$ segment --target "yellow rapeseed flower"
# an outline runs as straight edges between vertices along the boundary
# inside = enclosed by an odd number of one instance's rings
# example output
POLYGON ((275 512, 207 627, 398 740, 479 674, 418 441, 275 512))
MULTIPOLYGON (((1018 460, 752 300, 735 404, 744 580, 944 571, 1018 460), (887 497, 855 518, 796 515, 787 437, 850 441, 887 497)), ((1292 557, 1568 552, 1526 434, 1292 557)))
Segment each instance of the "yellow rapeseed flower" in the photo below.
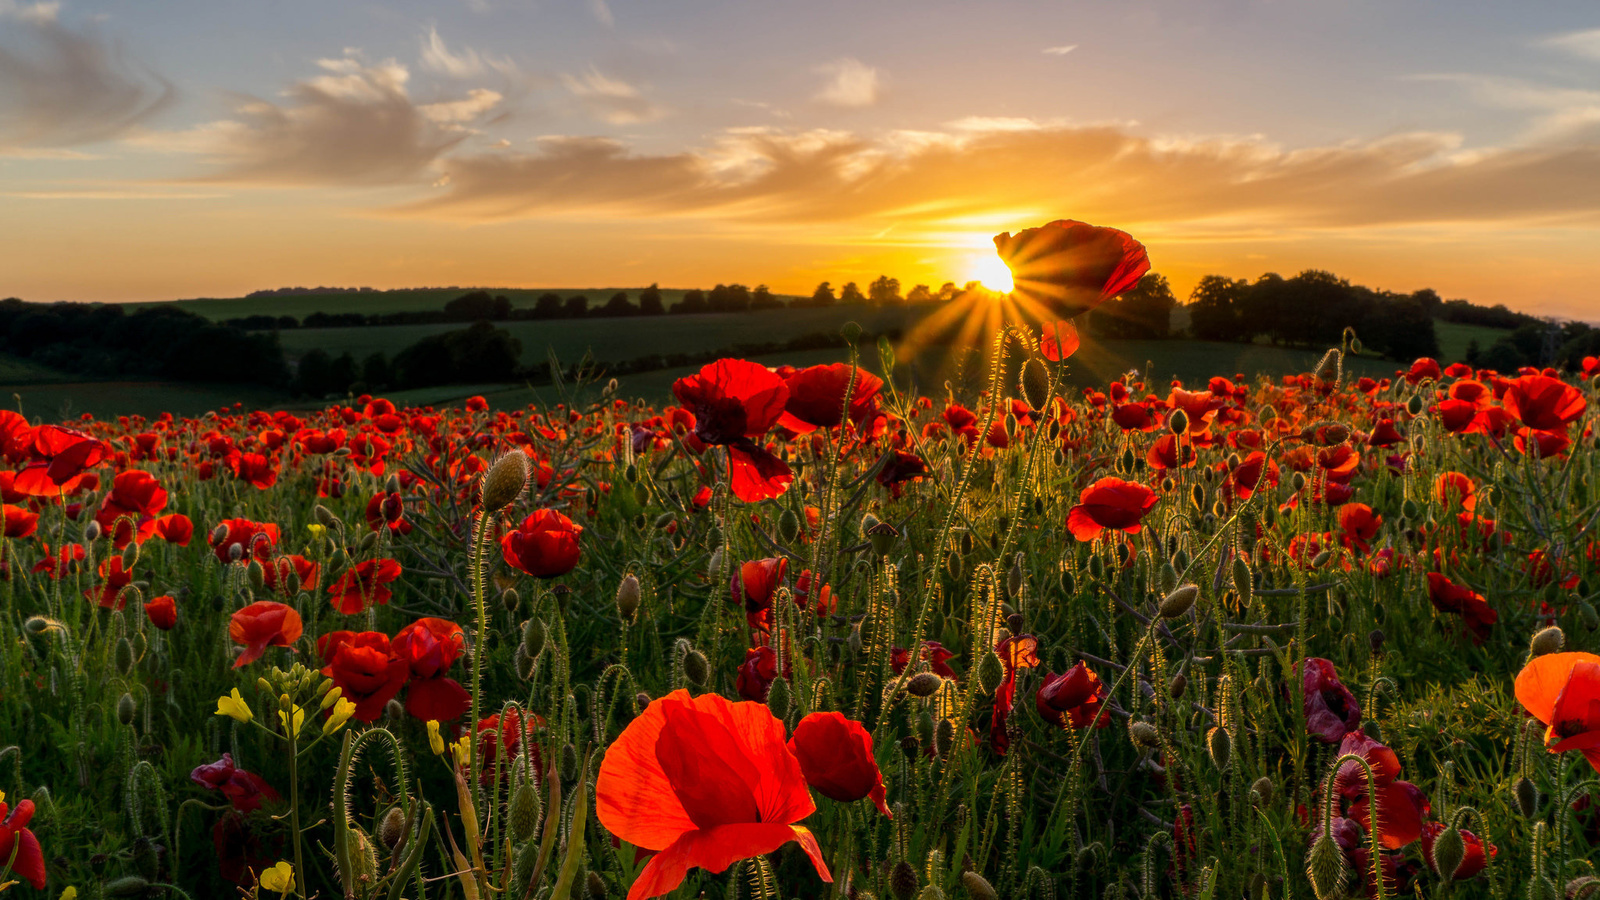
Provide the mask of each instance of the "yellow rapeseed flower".
POLYGON ((258 879, 260 888, 286 894, 294 889, 294 874, 292 865, 287 861, 279 861, 272 867, 263 871, 258 879))
POLYGON ((281 708, 278 713, 279 718, 284 727, 286 735, 293 737, 298 734, 302 727, 305 719, 305 709, 298 705, 293 705, 293 727, 290 727, 289 711, 281 708))
POLYGON ((218 698, 216 715, 223 715, 231 717, 241 723, 247 723, 253 720, 253 713, 243 698, 237 688, 232 688, 231 695, 218 698))
POLYGON ((471 748, 472 735, 470 734, 464 736, 459 740, 450 745, 454 759, 457 766, 462 766, 466 765, 469 759, 471 748))
POLYGON ((442 755, 446 750, 444 742, 440 733, 440 723, 436 720, 427 720, 426 725, 430 748, 435 755, 442 755))
POLYGON ((327 735, 332 734, 344 726, 353 714, 357 705, 351 700, 340 698, 334 705, 330 715, 322 727, 322 734, 327 735))
POLYGON ((314 523, 307 524, 307 531, 312 535, 314 539, 319 540, 326 534, 326 527, 319 523, 314 523))
POLYGON ((78 893, 75 886, 69 886, 63 890, 58 899, 59 900, 76 900, 78 893))

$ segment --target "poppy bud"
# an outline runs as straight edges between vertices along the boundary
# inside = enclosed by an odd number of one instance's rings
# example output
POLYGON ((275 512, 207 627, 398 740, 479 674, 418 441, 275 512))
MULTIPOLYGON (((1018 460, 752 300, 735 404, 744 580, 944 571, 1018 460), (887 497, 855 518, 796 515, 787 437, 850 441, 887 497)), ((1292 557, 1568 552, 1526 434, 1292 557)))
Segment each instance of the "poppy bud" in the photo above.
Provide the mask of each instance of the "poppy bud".
POLYGON ((384 705, 384 718, 389 727, 394 727, 394 725, 402 720, 405 715, 405 710, 403 705, 397 700, 391 699, 384 705))
POLYGON ((853 321, 848 321, 840 329, 841 336, 850 344, 854 344, 860 339, 862 332, 862 327, 857 323, 853 321))
POLYGON ((958 552, 951 552, 947 557, 947 568, 951 577, 957 580, 961 580, 963 568, 962 557, 958 552))
POLYGON ((863 643, 861 622, 853 626, 851 631, 846 640, 846 644, 852 656, 859 656, 862 651, 863 643))
POLYGON ((998 900, 998 896, 992 885, 978 873, 971 871, 965 871, 961 876, 961 883, 973 900, 998 900))
POLYGON ((1192 607, 1199 595, 1199 587, 1193 583, 1180 586, 1169 593, 1160 603, 1158 607, 1158 612, 1161 617, 1167 619, 1174 619, 1180 617, 1192 607))
POLYGON ((1331 550, 1323 550, 1313 557, 1311 564, 1311 568, 1319 568, 1328 562, 1331 557, 1331 550))
POLYGON ((1520 776, 1513 782, 1512 789, 1515 803, 1519 811, 1525 818, 1532 819, 1538 813, 1539 799, 1538 790, 1531 780, 1524 776, 1520 776))
POLYGON ((907 692, 913 696, 923 698, 931 696, 939 690, 945 680, 940 676, 932 672, 923 672, 914 676, 906 685, 907 692))
POLYGON ((997 653, 991 650, 984 654, 978 666, 977 673, 980 689, 985 696, 991 694, 997 689, 1004 677, 1004 666, 997 653))
POLYGON ((537 659, 527 654, 525 646, 519 644, 514 653, 514 665, 519 676, 524 680, 531 680, 535 674, 537 659))
POLYGON ((1159 745, 1159 733, 1155 725, 1141 720, 1130 720, 1128 731, 1130 739, 1137 747, 1153 747, 1159 745))
POLYGON ((125 637, 119 639, 115 646, 114 655, 115 666, 120 673, 125 676, 129 674, 135 663, 135 659, 132 646, 129 640, 125 637))
POLYGON ((128 875, 103 884, 104 894, 109 897, 144 897, 150 893, 151 886, 149 880, 138 875, 128 875))
POLYGON ((1063 565, 1060 571, 1060 585, 1063 592, 1069 595, 1075 593, 1076 585, 1076 579, 1071 569, 1063 565))
POLYGON ((923 744, 932 744, 935 737, 935 728, 932 716, 928 710, 924 709, 917 718, 916 727, 918 741, 923 744))
POLYGON ((523 781, 512 795, 507 812, 507 823, 508 833, 515 845, 519 845, 531 838, 537 828, 540 815, 540 804, 538 794, 531 782, 523 781))
POLYGON ((1535 657, 1561 652, 1564 647, 1564 633, 1558 626, 1552 625, 1541 630, 1534 635, 1530 643, 1530 656, 1535 657))
POLYGON ((1194 484, 1190 490, 1190 499, 1195 509, 1199 510, 1204 508, 1205 502, 1205 490, 1201 484, 1194 484))
POLYGON ((1231 734, 1226 728, 1214 727, 1208 732, 1206 740, 1207 749, 1213 763, 1219 771, 1226 771, 1231 760, 1232 744, 1231 734))
POLYGON ((116 716, 119 722, 124 725, 131 725, 136 713, 136 704, 131 694, 124 692, 118 700, 116 706, 116 716))
POLYGON ((935 750, 939 758, 948 760, 953 750, 955 731, 953 723, 948 719, 940 719, 935 730, 935 750))
POLYGON ((1263 805, 1270 803, 1274 789, 1274 785, 1270 777, 1262 776, 1255 781, 1250 788, 1251 792, 1259 798, 1259 803, 1263 805))
POLYGON ((697 687, 704 687, 709 681, 709 663, 704 653, 696 649, 692 649, 685 655, 683 663, 685 677, 689 682, 697 687))
POLYGON ((1378 629, 1374 629, 1368 634, 1369 646, 1373 655, 1381 653, 1385 638, 1384 632, 1378 629))
POLYGON ((248 579, 253 589, 257 591, 263 591, 265 588, 264 575, 264 569, 259 560, 252 560, 248 565, 246 569, 248 579))
POLYGON ((1023 566, 1023 554, 1019 552, 1016 556, 1007 576, 1007 583, 1008 597, 1017 598, 1022 592, 1025 573, 1023 566))
POLYGON ((562 747, 560 753, 560 775, 564 781, 572 781, 577 777, 578 761, 575 746, 569 742, 562 747))
POLYGON ((766 704, 774 716, 781 720, 786 718, 790 705, 790 692, 786 681, 782 678, 776 678, 769 687, 766 704))
POLYGON ((1600 616, 1592 605, 1586 601, 1580 601, 1578 604, 1578 609, 1582 623, 1585 628, 1592 631, 1600 627, 1600 616))
POLYGON ((1168 419, 1168 427, 1170 432, 1175 435, 1181 435, 1187 433, 1189 426, 1189 419, 1185 410, 1180 408, 1173 411, 1168 419))
POLYGON ((906 860, 900 860, 892 869, 890 875, 890 888, 893 895, 899 900, 910 900, 916 892, 918 887, 918 879, 914 869, 906 860))
POLYGON ((392 852, 404 836, 405 816, 399 806, 391 806, 379 822, 377 833, 378 839, 392 852))
POLYGON ((1172 562, 1163 563, 1158 575, 1158 585, 1163 592, 1170 592, 1176 589, 1178 585, 1178 572, 1176 567, 1172 562))
POLYGON ((625 623, 631 623, 640 604, 642 593, 640 583, 637 577, 630 573, 623 578, 616 592, 615 600, 619 616, 625 623))
POLYGON ((1407 412, 1414 416, 1419 415, 1423 408, 1423 402, 1420 395, 1413 395, 1407 402, 1406 406, 1407 412))
POLYGON ((1173 676, 1169 684, 1169 696, 1173 699, 1180 699, 1186 691, 1188 681, 1185 675, 1180 673, 1173 676))
POLYGON ((98 521, 92 519, 86 526, 84 530, 84 542, 91 544, 97 540, 101 533, 101 527, 98 521))
MULTIPOLYGON (((598 871, 590 870, 585 880, 586 897, 596 900, 603 900, 606 896, 606 886, 603 878, 598 871)), ((609 390, 614 393, 617 379, 611 379, 608 386, 609 390)))
POLYGON ((1021 368, 1019 380, 1019 387, 1022 397, 1032 410, 1042 410, 1050 398, 1050 371, 1043 361, 1035 358, 1025 362, 1021 368))
POLYGON ((717 578, 721 571, 724 558, 724 549, 719 545, 710 555, 708 559, 707 568, 708 576, 713 579, 717 578))
POLYGON ((524 624, 522 639, 522 644, 529 657, 537 657, 542 652, 546 639, 546 631, 545 626, 541 619, 535 617, 530 619, 524 624))
POLYGON ((376 548, 379 537, 378 532, 369 532, 362 537, 357 546, 359 552, 364 555, 371 553, 376 548))
POLYGON ((485 513, 498 512, 514 502, 526 486, 529 476, 529 460, 521 450, 513 450, 504 455, 492 465, 482 482, 482 506, 485 513))
POLYGON ((1446 883, 1452 881, 1465 857, 1466 848, 1461 833, 1454 827, 1448 826, 1434 838, 1430 864, 1446 883))
POLYGON ((1307 874, 1317 900, 1334 900, 1342 896, 1350 874, 1343 855, 1331 835, 1325 830, 1313 844, 1307 856, 1307 874))
POLYGON ((778 520, 777 524, 778 536, 786 544, 792 543, 798 538, 800 531, 800 521, 793 509, 785 508, 778 520))
POLYGON ((235 543, 229 546, 228 555, 231 562, 238 562, 244 558, 244 548, 242 544, 235 543))

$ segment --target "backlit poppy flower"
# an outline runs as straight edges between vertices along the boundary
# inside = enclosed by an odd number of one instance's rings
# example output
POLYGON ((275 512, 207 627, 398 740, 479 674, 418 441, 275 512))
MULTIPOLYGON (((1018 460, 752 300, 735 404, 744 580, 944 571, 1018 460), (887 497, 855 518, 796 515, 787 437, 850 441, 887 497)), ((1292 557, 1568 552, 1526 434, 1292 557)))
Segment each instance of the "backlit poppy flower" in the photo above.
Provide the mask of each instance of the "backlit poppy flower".
POLYGON ((1193 392, 1175 388, 1170 393, 1167 406, 1174 411, 1182 410, 1187 418, 1187 433, 1191 436, 1197 436, 1206 432, 1225 401, 1207 391, 1193 392))
MULTIPOLYGON (((1391 850, 1399 849, 1418 839, 1422 833, 1422 824, 1430 809, 1427 799, 1415 785, 1398 779, 1402 768, 1393 750, 1357 729, 1348 733, 1341 742, 1338 756, 1357 755, 1367 762, 1372 771, 1372 778, 1378 805, 1378 830, 1382 846, 1391 850)), ((1335 779, 1335 786, 1343 801, 1349 803, 1347 815, 1364 828, 1371 829, 1368 788, 1366 770, 1354 762, 1346 762, 1340 768, 1335 779)))
MULTIPOLYGON (((930 640, 923 643, 921 658, 929 663, 930 670, 944 678, 954 679, 958 676, 948 664, 948 660, 954 658, 955 654, 947 649, 939 642, 930 640)), ((910 653, 908 649, 899 647, 891 647, 891 669, 896 676, 902 674, 910 660, 910 653)))
POLYGON ((156 518, 152 523, 152 535, 176 546, 187 546, 192 538, 194 529, 192 521, 185 514, 169 514, 156 518))
POLYGON ((1082 491, 1078 505, 1070 509, 1067 522, 1068 528, 1077 540, 1085 542, 1094 540, 1109 529, 1135 534, 1142 530, 1141 519, 1159 503, 1159 496, 1147 486, 1113 477, 1107 477, 1098 480, 1082 491))
POLYGON ((1084 663, 1080 662, 1061 675, 1046 672, 1036 695, 1036 709, 1041 717, 1062 728, 1084 728, 1093 723, 1095 728, 1109 727, 1111 715, 1101 712, 1110 693, 1106 686, 1084 663))
POLYGON ((1080 338, 1075 326, 1071 321, 1058 319, 1044 324, 1041 328, 1040 352, 1047 360, 1056 361, 1070 357, 1080 348, 1080 338))
POLYGON ((230 619, 229 635, 232 642, 245 648, 232 667, 239 668, 259 658, 268 646, 288 646, 300 638, 303 632, 303 625, 300 615, 291 607, 275 601, 257 601, 233 613, 230 619))
POLYGON ((1009 747, 1010 739, 1005 727, 1014 704, 1017 673, 1020 669, 1038 667, 1040 663, 1037 654, 1038 641, 1033 635, 1023 634, 1006 637, 998 642, 995 649, 1001 660, 1004 668, 1004 678, 996 690, 990 730, 991 745, 997 753, 1004 754, 1009 747))
POLYGON ((100 583, 85 591, 83 596, 95 600, 101 608, 120 610, 126 605, 126 597, 122 591, 133 582, 133 573, 131 569, 124 569, 123 557, 117 554, 102 562, 97 570, 101 579, 100 583))
POLYGON ((1437 360, 1425 357, 1415 360, 1405 376, 1407 382, 1414 385, 1424 380, 1438 381, 1441 377, 1441 367, 1437 360))
MULTIPOLYGON (((1370 861, 1370 844, 1361 826, 1352 819, 1337 815, 1332 818, 1332 836, 1350 872, 1359 877, 1365 896, 1370 900, 1377 897, 1377 890, 1370 861)), ((1378 861, 1386 897, 1407 896, 1406 886, 1410 878, 1421 867, 1413 861, 1402 860, 1399 854, 1383 852, 1378 861)), ((1323 833, 1320 821, 1309 837, 1313 844, 1323 833)))
POLYGON ((1340 507, 1338 520, 1341 533, 1340 538, 1345 547, 1365 554, 1369 549, 1369 543, 1376 535, 1381 527, 1383 520, 1382 516, 1376 513, 1367 504, 1351 503, 1340 507))
POLYGON ((1227 473, 1227 477, 1222 486, 1222 494, 1230 500, 1246 501, 1258 490, 1278 486, 1280 477, 1279 467, 1261 451, 1251 453, 1237 466, 1227 473))
POLYGON ((1582 415, 1587 407, 1587 402, 1579 389, 1559 379, 1543 375, 1527 375, 1515 379, 1506 390, 1502 402, 1504 409, 1527 427, 1539 431, 1550 431, 1563 429, 1582 415))
POLYGON ((516 529, 508 532, 501 538, 502 556, 507 564, 532 576, 542 578, 556 577, 569 573, 576 567, 580 557, 579 538, 584 529, 556 510, 540 509, 527 516, 516 529))
POLYGON ((14 486, 15 490, 34 496, 54 497, 64 492, 70 493, 75 481, 88 470, 100 464, 109 454, 110 448, 103 442, 83 432, 55 425, 44 425, 34 430, 34 440, 30 455, 33 461, 18 474, 14 486))
POLYGON ((1515 696, 1529 714, 1547 726, 1544 743, 1549 751, 1555 753, 1577 750, 1600 772, 1600 656, 1580 651, 1540 655, 1527 663, 1515 680, 1515 696))
POLYGON ((364 516, 370 530, 377 531, 385 528, 401 534, 409 534, 412 529, 411 523, 404 518, 404 507, 401 495, 397 492, 380 492, 369 499, 364 512, 364 516))
POLYGON ((1136 286, 1150 266, 1144 246, 1123 231, 1072 220, 1057 220, 1041 227, 1026 229, 1014 235, 1007 231, 994 237, 997 253, 1013 273, 1013 293, 1040 304, 1059 318, 1071 319, 1136 286))
POLYGON ((259 523, 243 518, 223 520, 208 538, 218 559, 225 563, 234 561, 234 552, 240 554, 239 559, 253 558, 264 561, 269 559, 279 540, 279 529, 275 523, 259 523))
POLYGON ((61 578, 77 569, 76 563, 82 562, 85 558, 85 550, 81 544, 67 544, 62 546, 57 554, 52 554, 48 545, 41 541, 41 547, 44 552, 44 558, 33 566, 32 572, 43 572, 52 578, 61 578))
POLYGON ((1489 637, 1491 627, 1498 621, 1498 615, 1482 595, 1456 584, 1443 574, 1431 571, 1427 576, 1430 603, 1440 612, 1455 613, 1461 616, 1463 623, 1473 635, 1475 643, 1480 644, 1489 637))
POLYGON ((155 533, 155 519, 166 506, 168 493, 150 473, 139 470, 127 470, 116 475, 111 488, 94 517, 106 533, 110 534, 115 548, 121 549, 131 541, 143 542, 155 533))
POLYGON ((1517 429, 1513 443, 1515 448, 1522 454, 1543 459, 1562 457, 1573 442, 1565 430, 1536 430, 1529 428, 1517 429))
MULTIPOLYGON (((1469 879, 1483 872, 1487 866, 1487 858, 1497 856, 1499 850, 1493 845, 1489 845, 1486 852, 1484 841, 1472 832, 1464 829, 1457 829, 1465 848, 1465 852, 1459 865, 1453 874, 1453 879, 1459 881, 1469 879)), ((1440 822, 1429 822, 1422 825, 1421 842, 1424 859, 1435 875, 1440 874, 1434 860, 1433 846, 1438 836, 1446 829, 1445 824, 1440 822)))
POLYGON ((317 640, 317 651, 325 664, 321 671, 341 690, 343 698, 356 704, 352 717, 359 721, 372 722, 381 716, 388 701, 394 698, 407 680, 407 664, 394 654, 389 637, 379 632, 334 631, 323 635, 317 640))
POLYGON ((782 495, 793 478, 788 466, 756 442, 780 420, 790 392, 782 378, 758 364, 744 360, 723 359, 705 366, 696 374, 674 381, 673 393, 695 420, 694 436, 707 445, 727 445, 731 487, 735 496, 746 503, 782 495))
POLYGON ((896 498, 900 496, 903 484, 909 481, 919 480, 929 472, 926 462, 916 454, 900 450, 891 450, 889 458, 885 461, 875 477, 877 483, 890 489, 891 495, 896 498))
POLYGON ((1388 447, 1403 442, 1404 438, 1399 431, 1393 420, 1385 418, 1378 421, 1367 439, 1368 446, 1381 447, 1388 447))
POLYGON ((318 589, 320 580, 320 564, 299 555, 285 555, 272 558, 263 565, 263 586, 268 590, 287 597, 293 593, 290 589, 292 580, 298 580, 298 591, 314 591, 318 589))
POLYGON ((1476 490, 1473 480, 1468 476, 1459 472, 1445 472, 1436 477, 1432 495, 1445 506, 1448 511, 1454 512, 1457 507, 1466 512, 1472 512, 1476 505, 1476 490))
POLYGON ((33 832, 27 827, 35 811, 35 803, 30 799, 22 799, 8 814, 6 802, 0 799, 0 869, 9 860, 11 864, 9 872, 23 878, 37 890, 43 890, 47 883, 45 863, 41 846, 33 832))
POLYGON ((145 613, 154 627, 164 631, 173 629, 176 624, 176 617, 175 598, 169 595, 163 595, 151 599, 144 604, 145 613))
POLYGON ((881 813, 891 818, 881 773, 873 755, 873 739, 861 724, 837 712, 814 712, 804 717, 796 727, 787 747, 798 760, 806 781, 821 794, 836 801, 847 803, 869 797, 881 813))
POLYGON ((733 573, 730 584, 729 602, 742 605, 746 612, 750 627, 764 633, 770 631, 768 612, 772 604, 774 592, 780 587, 785 576, 788 561, 785 557, 748 561, 740 565, 733 573))
POLYGON ((201 765, 191 771, 191 781, 209 789, 221 791, 229 800, 235 809, 241 812, 250 812, 260 808, 263 801, 278 802, 282 797, 260 776, 236 767, 230 753, 224 753, 220 759, 214 763, 201 765))
POLYGON ((328 588, 334 607, 346 615, 352 615, 363 611, 372 605, 387 605, 393 593, 386 585, 398 579, 403 570, 397 561, 387 558, 362 561, 348 570, 328 588))
POLYGON ((471 706, 471 697, 457 681, 445 674, 464 651, 464 632, 460 626, 445 619, 425 617, 403 628, 392 641, 393 652, 408 666, 412 680, 407 691, 406 707, 409 714, 423 720, 449 721, 463 715, 471 706))
POLYGON ((8 538, 22 538, 30 536, 35 532, 39 515, 24 508, 6 503, 3 507, 4 525, 4 535, 8 538))
POLYGON ((837 599, 832 594, 831 587, 825 583, 814 600, 811 595, 812 581, 813 576, 810 570, 803 570, 796 580, 793 596, 796 606, 803 610, 809 609, 818 616, 825 616, 833 613, 837 606, 837 599))
POLYGON ((1152 443, 1145 456, 1148 466, 1158 471, 1183 467, 1193 467, 1197 458, 1196 450, 1189 444, 1179 440, 1178 436, 1169 433, 1162 436, 1152 443))
POLYGON ((736 691, 746 700, 757 702, 765 702, 770 686, 778 677, 776 652, 770 646, 761 646, 747 649, 744 662, 738 668, 736 678, 736 691))
POLYGON ((846 390, 850 393, 849 420, 860 426, 878 411, 882 380, 862 369, 854 368, 854 382, 852 386, 852 367, 844 362, 810 367, 795 372, 786 379, 788 395, 779 424, 798 435, 808 433, 819 427, 830 428, 841 424, 846 390))
POLYGON ((1361 709, 1354 695, 1339 681, 1333 662, 1320 658, 1306 658, 1302 682, 1304 714, 1309 735, 1323 742, 1332 744, 1341 742, 1347 733, 1357 728, 1361 720, 1361 709))
POLYGON ((719 873, 738 860, 768 854, 791 841, 797 841, 825 882, 832 879, 812 832, 794 824, 816 810, 798 761, 786 746, 783 724, 759 703, 733 703, 713 693, 692 698, 681 689, 651 703, 607 749, 596 782, 596 811, 605 828, 625 842, 656 852, 630 889, 627 900, 644 900, 674 891, 692 866, 719 873))

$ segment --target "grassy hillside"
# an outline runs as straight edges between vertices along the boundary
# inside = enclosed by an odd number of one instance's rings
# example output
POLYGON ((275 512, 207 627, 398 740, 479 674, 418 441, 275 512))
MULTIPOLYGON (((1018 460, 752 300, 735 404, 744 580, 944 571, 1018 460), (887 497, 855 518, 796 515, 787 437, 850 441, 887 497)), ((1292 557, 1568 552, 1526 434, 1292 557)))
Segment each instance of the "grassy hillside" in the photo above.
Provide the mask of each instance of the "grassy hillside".
POLYGON ((1435 329, 1441 353, 1441 360, 1451 362, 1464 360, 1469 343, 1476 339, 1480 349, 1486 350, 1509 331, 1481 326, 1447 322, 1435 320, 1435 329))

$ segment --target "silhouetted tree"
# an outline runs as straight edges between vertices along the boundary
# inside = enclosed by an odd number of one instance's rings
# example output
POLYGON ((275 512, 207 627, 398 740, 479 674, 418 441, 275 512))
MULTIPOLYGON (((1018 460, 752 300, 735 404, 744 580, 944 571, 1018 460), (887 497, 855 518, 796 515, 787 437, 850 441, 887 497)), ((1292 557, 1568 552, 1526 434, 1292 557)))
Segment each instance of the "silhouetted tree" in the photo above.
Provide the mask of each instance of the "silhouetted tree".
POLYGON ((568 298, 563 305, 563 316, 567 318, 584 318, 588 313, 588 298, 584 295, 575 295, 568 298))
POLYGON ((901 287, 899 280, 885 275, 881 275, 869 285, 868 293, 870 302, 877 305, 897 304, 903 301, 900 293, 901 287))
POLYGON ((638 311, 630 302, 626 292, 616 292, 605 305, 595 312, 596 316, 619 317, 636 315, 638 311))
POLYGON ((297 394, 319 399, 332 391, 332 359, 326 351, 318 348, 307 351, 299 360, 292 385, 292 390, 297 394))
POLYGON ((370 388, 375 390, 388 387, 391 379, 388 361, 383 352, 377 351, 366 357, 361 365, 361 378, 370 388))
POLYGON ((840 290, 839 301, 842 304, 859 304, 864 303, 866 299, 855 282, 851 281, 846 283, 840 290))
POLYGON ((704 292, 698 289, 692 289, 685 292, 680 301, 672 307, 671 312, 675 314, 695 314, 708 312, 710 308, 704 292))
POLYGON ((1250 283, 1242 279, 1236 280, 1218 275, 1205 275, 1197 284, 1190 296, 1189 311, 1193 335, 1201 340, 1249 342, 1254 330, 1244 321, 1244 298, 1250 289, 1250 283))
POLYGON ((639 299, 639 311, 641 315, 655 316, 664 314, 664 309, 662 295, 656 283, 652 283, 649 287, 641 291, 639 299))
POLYGON ((562 297, 552 292, 543 293, 537 300, 534 309, 534 318, 545 319, 557 318, 561 316, 563 305, 562 297))
POLYGON ((359 374, 356 362, 351 353, 345 352, 334 359, 331 365, 329 377, 330 393, 345 393, 358 378, 359 374))
POLYGON ((818 285, 811 297, 810 302, 812 306, 833 306, 836 300, 833 288, 830 282, 824 281, 818 285))
POLYGON ((784 304, 773 295, 766 284, 758 284, 750 294, 750 303, 749 308, 753 310, 782 308, 784 304))
POLYGON ((908 304, 926 303, 933 300, 934 296, 929 286, 924 284, 918 284, 911 289, 907 294, 905 299, 908 304))

